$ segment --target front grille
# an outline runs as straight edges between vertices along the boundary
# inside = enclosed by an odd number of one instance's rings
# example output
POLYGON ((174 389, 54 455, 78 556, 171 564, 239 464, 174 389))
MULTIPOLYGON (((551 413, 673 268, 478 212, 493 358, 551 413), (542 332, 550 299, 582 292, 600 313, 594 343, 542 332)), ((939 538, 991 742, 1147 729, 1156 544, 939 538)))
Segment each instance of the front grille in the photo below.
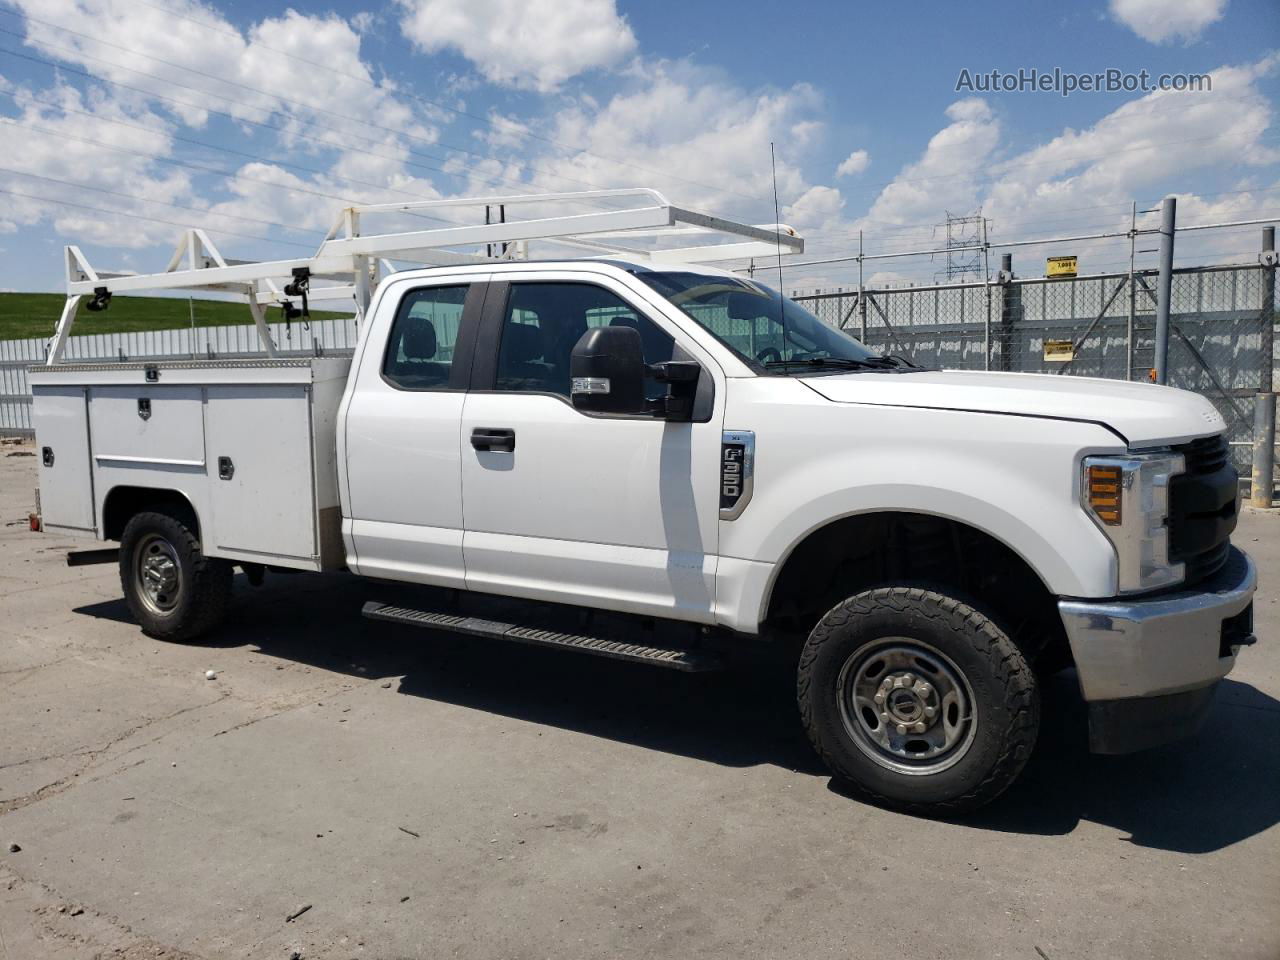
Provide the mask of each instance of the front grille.
POLYGON ((1238 474, 1230 462, 1229 448, 1224 435, 1198 439, 1174 448, 1185 457, 1186 472, 1170 480, 1169 500, 1170 560, 1186 564, 1185 586, 1191 586, 1216 573, 1227 561, 1230 549, 1229 539, 1237 521, 1238 474))
POLYGON ((1215 472, 1227 464, 1230 458, 1229 446, 1224 435, 1219 435, 1197 439, 1174 449, 1184 455, 1187 473, 1203 474, 1215 472))

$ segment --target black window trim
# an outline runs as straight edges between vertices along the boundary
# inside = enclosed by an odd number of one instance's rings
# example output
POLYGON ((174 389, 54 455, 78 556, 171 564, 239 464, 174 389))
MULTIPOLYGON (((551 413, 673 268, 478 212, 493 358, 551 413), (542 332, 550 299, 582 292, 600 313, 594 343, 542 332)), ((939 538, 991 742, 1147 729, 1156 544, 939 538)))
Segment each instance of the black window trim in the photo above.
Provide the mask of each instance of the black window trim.
POLYGON ((403 392, 464 392, 470 389, 477 342, 477 331, 487 298, 489 284, 482 280, 451 280, 440 278, 446 282, 425 283, 409 287, 400 295, 386 336, 378 366, 378 375, 390 388, 403 392), (396 323, 406 298, 425 290, 461 287, 467 287, 447 383, 443 385, 418 387, 406 386, 389 377, 386 372, 396 323))
MULTIPOLYGON (((502 334, 513 284, 574 284, 594 286, 613 295, 673 340, 673 355, 682 354, 680 358, 696 360, 680 343, 678 339, 655 320, 645 305, 637 304, 634 299, 593 280, 548 277, 513 281, 494 279, 487 284, 491 289, 485 301, 478 327, 469 388, 471 392, 508 396, 539 396, 557 399, 582 416, 597 419, 653 421, 664 422, 659 418, 642 414, 612 414, 583 411, 573 406, 571 398, 549 391, 515 390, 499 390, 496 384, 502 334)), ((692 422, 709 422, 714 412, 714 380, 704 363, 698 361, 702 371, 698 385, 697 414, 692 422)))

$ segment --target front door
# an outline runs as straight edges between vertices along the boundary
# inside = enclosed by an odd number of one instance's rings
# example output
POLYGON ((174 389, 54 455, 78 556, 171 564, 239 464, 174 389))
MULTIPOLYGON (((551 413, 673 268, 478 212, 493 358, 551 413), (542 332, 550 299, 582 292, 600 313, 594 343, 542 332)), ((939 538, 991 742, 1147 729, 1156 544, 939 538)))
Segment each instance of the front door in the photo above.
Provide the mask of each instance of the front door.
POLYGON ((382 296, 396 298, 395 309, 376 309, 349 395, 344 422, 349 515, 344 521, 352 568, 361 575, 458 587, 464 587, 459 427, 471 362, 470 342, 484 300, 485 277, 436 279, 432 285, 406 283, 389 287, 382 296))
MULTIPOLYGON (((590 325, 630 325, 640 330, 647 364, 671 359, 676 344, 702 364, 704 378, 720 375, 713 362, 661 318, 648 316, 619 282, 597 276, 553 279, 542 273, 491 285, 480 335, 473 382, 463 407, 461 440, 466 581, 468 589, 710 622, 714 605, 720 434, 723 405, 723 381, 701 423, 671 423, 649 417, 591 416, 574 409, 569 398, 571 348, 590 325)), ((666 389, 655 381, 647 387, 655 397, 666 389)))

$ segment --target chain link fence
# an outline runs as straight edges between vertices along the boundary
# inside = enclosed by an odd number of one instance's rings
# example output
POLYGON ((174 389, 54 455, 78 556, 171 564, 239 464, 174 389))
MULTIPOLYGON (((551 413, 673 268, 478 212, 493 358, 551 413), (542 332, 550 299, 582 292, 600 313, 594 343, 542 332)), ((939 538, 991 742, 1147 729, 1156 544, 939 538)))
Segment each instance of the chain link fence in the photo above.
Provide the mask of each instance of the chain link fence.
MULTIPOLYGON (((950 369, 1011 371, 1149 381, 1155 364, 1156 271, 1133 272, 1064 279, 1012 279, 1007 282, 918 285, 800 295, 794 299, 826 322, 846 330, 877 352, 902 355, 922 365, 950 369)), ((1175 270, 1172 277, 1167 383, 1205 395, 1222 414, 1227 424, 1237 469, 1249 476, 1255 393, 1275 384, 1275 269, 1259 266, 1227 266, 1175 270)))
MULTIPOLYGON (((1155 270, 1064 279, 1013 279, 1007 282, 936 284, 799 295, 794 298, 826 322, 849 331, 878 352, 900 354, 926 366, 949 369, 1014 371, 1148 381, 1154 364, 1156 288, 1155 270)), ((1255 392, 1276 382, 1263 373, 1274 368, 1274 315, 1276 270, 1258 265, 1177 269, 1172 276, 1168 384, 1199 392, 1214 403, 1227 423, 1238 469, 1248 476, 1255 392)), ((261 349, 252 325, 71 337, 66 360, 176 359, 254 355, 261 349)), ((47 340, 0 341, 0 433, 31 434, 30 395, 25 369, 44 360, 47 340)), ((356 325, 350 318, 302 324, 271 324, 273 337, 285 353, 303 354, 349 350, 355 345, 356 325)), ((766 331, 738 330, 743 348, 755 343, 766 331)))

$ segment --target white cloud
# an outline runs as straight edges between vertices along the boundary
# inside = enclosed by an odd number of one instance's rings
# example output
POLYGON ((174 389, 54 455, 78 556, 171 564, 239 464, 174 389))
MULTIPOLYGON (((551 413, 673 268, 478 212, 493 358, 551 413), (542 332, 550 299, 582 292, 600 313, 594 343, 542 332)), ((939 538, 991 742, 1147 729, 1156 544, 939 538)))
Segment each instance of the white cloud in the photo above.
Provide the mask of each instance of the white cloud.
POLYGON ((604 99, 579 91, 543 123, 490 113, 490 127, 473 135, 495 152, 482 160, 454 155, 445 166, 468 180, 460 194, 491 192, 493 178, 518 179, 535 191, 647 186, 659 189, 675 203, 754 223, 771 223, 780 218, 803 232, 839 223, 845 201, 837 188, 809 183, 800 168, 809 151, 825 137, 826 125, 820 118, 822 100, 810 86, 800 83, 786 89, 743 89, 721 72, 696 67, 687 61, 635 61, 624 74, 624 89, 604 99), (775 146, 778 195, 783 209, 775 215, 770 143, 775 146), (547 140, 573 148, 548 146, 547 140))
POLYGON ((6 196, 6 218, 25 227, 49 219, 63 232, 85 241, 109 242, 126 247, 148 246, 174 234, 173 226, 83 210, 69 204, 112 209, 131 209, 157 219, 172 219, 179 213, 161 204, 191 205, 192 195, 189 173, 152 158, 172 154, 171 124, 145 108, 95 91, 87 94, 61 83, 40 93, 39 103, 26 87, 12 91, 20 116, 5 120, 1 135, 7 146, 5 166, 16 172, 0 174, 0 186, 22 196, 6 196), (146 198, 150 203, 140 204, 101 191, 108 191, 146 198), (66 202, 48 203, 35 197, 66 202))
MULTIPOLYGON (((1046 142, 1012 154, 1003 146, 1004 130, 988 105, 976 97, 955 103, 946 112, 950 122, 934 135, 918 160, 904 167, 874 200, 866 216, 827 227, 827 238, 809 244, 806 257, 845 254, 863 229, 868 253, 942 247, 945 236, 930 225, 942 223, 946 211, 969 213, 979 208, 990 220, 993 239, 1003 240, 1128 230, 1130 202, 1150 206, 1171 187, 1179 199, 1179 224, 1249 219, 1275 206, 1280 187, 1273 172, 1280 163, 1280 150, 1270 143, 1275 111, 1261 86, 1280 71, 1280 53, 1254 63, 1216 68, 1213 91, 1153 93, 1133 99, 1081 129, 1068 128, 1046 142), (1211 183, 1225 194, 1198 196, 1183 185, 1198 182, 1211 183), (1243 167, 1257 172, 1227 180, 1221 174, 1243 167)), ((1225 262, 1257 253, 1257 230, 1225 232, 1203 231, 1178 237, 1180 262, 1225 262)), ((1088 271, 1122 267, 1129 257, 1127 239, 1073 243, 1088 271)), ((895 261, 895 274, 875 274, 876 282, 932 279, 940 262, 925 257, 895 261)), ((1038 260, 1044 248, 1018 252, 1014 263, 1038 260)))
POLYGON ((989 162, 998 144, 1002 128, 989 107, 981 98, 968 98, 951 104, 944 113, 952 122, 932 137, 919 160, 903 168, 893 182, 884 188, 871 207, 868 217, 878 223, 896 224, 939 221, 943 210, 968 211, 978 207, 983 165, 989 162))
POLYGON ((617 64, 636 48, 636 40, 626 19, 617 13, 614 0, 398 0, 405 13, 400 23, 403 32, 417 47, 429 53, 452 47, 473 63, 484 76, 494 83, 547 92, 557 89, 565 81, 588 70, 617 64))
POLYGON ((829 186, 815 185, 807 190, 783 211, 784 220, 790 225, 795 227, 801 232, 827 229, 838 226, 845 203, 839 190, 829 186))
POLYGON ((183 16, 171 16, 153 6, 118 0, 13 0, 31 19, 26 20, 27 45, 53 58, 76 63, 94 75, 144 93, 121 91, 121 98, 155 95, 157 109, 170 113, 188 126, 205 126, 210 110, 227 112, 239 119, 277 124, 280 117, 295 134, 309 123, 323 124, 335 141, 381 136, 383 127, 429 139, 434 133, 416 108, 396 96, 394 85, 376 80, 360 56, 360 35, 347 21, 335 16, 306 16, 290 9, 280 16, 260 21, 243 32, 209 8, 189 0, 176 0, 170 5, 183 16), (323 71, 310 68, 285 54, 327 65, 323 71), (45 24, 70 24, 74 34, 45 24))
POLYGON ((1132 29, 1141 38, 1156 44, 1170 43, 1177 38, 1189 43, 1197 39, 1204 29, 1221 18, 1227 5, 1227 0, 1110 0, 1110 13, 1116 20, 1132 29))
MULTIPOLYGON (((414 142, 434 141, 436 112, 402 97, 392 82, 378 78, 360 56, 360 37, 353 25, 335 16, 305 16, 292 10, 239 30, 212 9, 190 0, 171 0, 170 6, 187 16, 171 17, 152 7, 119 0, 15 0, 24 11, 49 23, 73 24, 74 35, 28 18, 26 44, 55 59, 80 65, 109 84, 87 83, 83 90, 58 82, 48 88, 16 88, 22 125, 6 136, 12 168, 128 195, 117 197, 9 175, 2 184, 15 191, 209 228, 214 232, 280 236, 296 243, 310 239, 261 221, 325 229, 343 201, 376 201, 440 196, 436 187, 407 173, 414 142), (156 159, 191 154, 174 139, 181 127, 204 127, 212 110, 278 128, 275 145, 323 159, 300 158, 301 165, 328 171, 300 176, 268 162, 243 164, 234 172, 243 179, 219 179, 156 159), (308 69, 288 55, 329 65, 325 70, 308 69), (87 140, 133 152, 107 151, 87 140), (196 208, 197 212, 163 207, 164 203, 196 208), (125 64, 160 79, 143 77, 125 64)), ((29 226, 44 220, 75 241, 139 247, 173 242, 177 226, 81 210, 42 200, 15 198, 5 211, 6 220, 29 226)), ((201 155, 198 165, 226 169, 238 163, 201 155)), ((244 124, 244 133, 260 137, 260 128, 244 124)), ((244 246, 245 238, 226 237, 226 244, 244 246)))
POLYGON ((851 152, 848 157, 839 164, 835 172, 837 177, 848 176, 854 176, 866 170, 871 162, 868 152, 862 149, 851 152))
MULTIPOLYGON (((1212 172, 1244 165, 1262 168, 1280 161, 1280 152, 1264 142, 1272 119, 1271 105, 1256 83, 1280 69, 1280 54, 1252 64, 1214 69, 1214 90, 1202 92, 1155 92, 1124 104, 1084 130, 1067 129, 1047 143, 993 165, 992 172, 999 176, 985 197, 984 211, 994 218, 1018 221, 1022 234, 1036 217, 1051 221, 1083 206, 1120 208, 1129 200, 1161 190, 1165 184, 1186 183, 1199 172, 1212 172)), ((1117 209, 1117 224, 1126 217, 1117 209)))
POLYGON ((800 83, 786 90, 747 91, 714 73, 682 63, 646 63, 632 72, 633 84, 601 104, 586 95, 558 113, 549 134, 552 139, 581 147, 567 156, 551 154, 537 160, 529 177, 543 187, 580 190, 585 182, 608 187, 654 186, 682 205, 711 209, 740 219, 774 222, 769 142, 776 144, 778 193, 782 202, 794 201, 811 187, 799 169, 804 152, 818 134, 812 119, 822 103, 813 88, 800 83))

